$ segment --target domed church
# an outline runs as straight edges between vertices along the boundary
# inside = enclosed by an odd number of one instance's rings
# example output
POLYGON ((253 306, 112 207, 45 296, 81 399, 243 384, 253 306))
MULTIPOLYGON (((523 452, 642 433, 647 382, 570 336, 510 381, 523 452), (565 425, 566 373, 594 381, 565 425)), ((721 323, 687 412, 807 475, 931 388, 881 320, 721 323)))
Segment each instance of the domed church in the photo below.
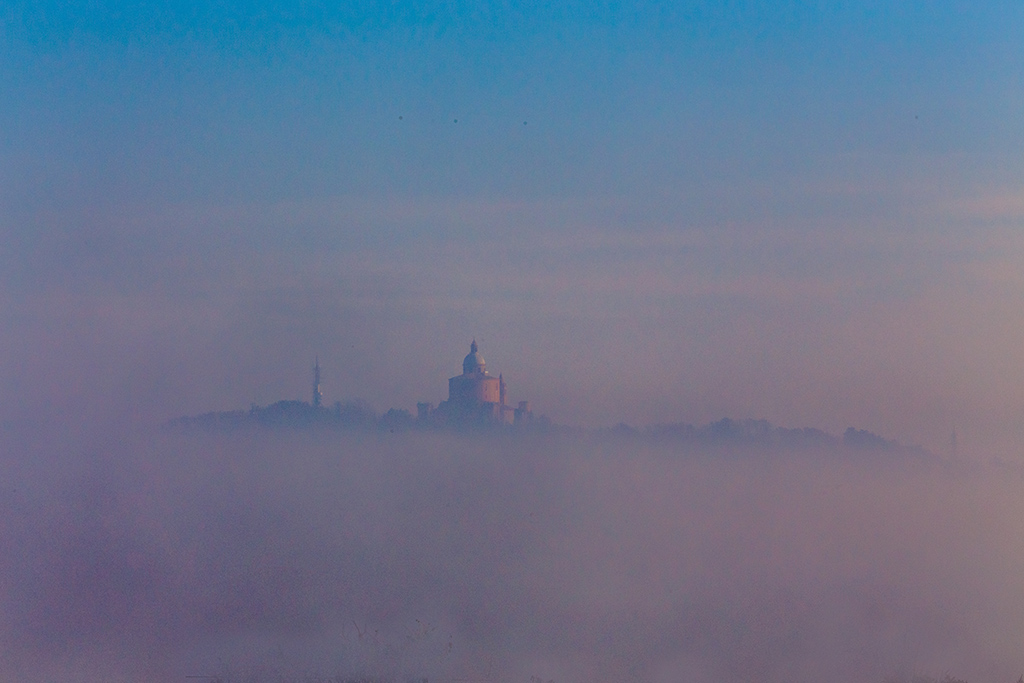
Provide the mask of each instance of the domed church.
POLYGON ((474 339, 471 345, 470 353, 466 356, 463 362, 463 374, 449 379, 449 394, 448 403, 466 406, 474 406, 480 404, 495 404, 499 406, 504 404, 505 387, 503 379, 500 375, 496 378, 488 374, 484 358, 479 352, 477 344, 474 339))
POLYGON ((510 423, 524 419, 529 416, 529 404, 523 400, 516 409, 506 405, 506 386, 501 374, 497 377, 492 376, 487 372, 485 360, 479 351, 477 343, 473 339, 469 354, 463 359, 462 374, 449 379, 449 393, 448 400, 443 402, 433 411, 428 403, 418 405, 421 420, 431 416, 436 420, 452 424, 488 422, 510 423))

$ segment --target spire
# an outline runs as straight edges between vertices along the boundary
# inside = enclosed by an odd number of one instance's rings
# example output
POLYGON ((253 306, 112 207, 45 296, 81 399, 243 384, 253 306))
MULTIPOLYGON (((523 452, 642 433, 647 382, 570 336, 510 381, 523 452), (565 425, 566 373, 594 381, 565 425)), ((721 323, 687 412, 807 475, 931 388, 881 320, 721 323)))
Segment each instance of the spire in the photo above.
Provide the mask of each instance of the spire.
POLYGON ((322 401, 322 394, 320 386, 320 369, 318 355, 315 360, 314 371, 313 393, 312 406, 317 408, 321 407, 322 401))
POLYGON ((471 348, 470 353, 477 353, 478 351, 478 347, 474 337, 471 343, 471 348))

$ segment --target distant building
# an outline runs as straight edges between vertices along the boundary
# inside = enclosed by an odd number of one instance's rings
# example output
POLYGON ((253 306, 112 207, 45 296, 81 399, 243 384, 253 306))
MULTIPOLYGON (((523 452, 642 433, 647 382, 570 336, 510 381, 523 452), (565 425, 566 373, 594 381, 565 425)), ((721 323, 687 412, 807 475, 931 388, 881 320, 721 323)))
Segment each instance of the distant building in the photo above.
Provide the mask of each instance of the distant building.
POLYGON ((313 389, 312 396, 312 406, 315 408, 320 408, 322 404, 322 396, 320 376, 320 369, 318 355, 315 360, 314 371, 313 389))
POLYGON ((428 403, 417 404, 418 420, 428 420, 438 423, 453 425, 492 424, 507 424, 523 422, 532 417, 528 402, 520 402, 519 407, 514 408, 506 404, 506 387, 502 374, 495 378, 487 372, 485 360, 479 351, 477 343, 473 339, 468 356, 464 357, 462 374, 449 379, 449 397, 435 409, 428 403))
POLYGON ((496 377, 490 375, 474 339, 469 353, 463 360, 462 374, 449 378, 449 397, 436 407, 430 402, 419 402, 415 418, 408 410, 392 408, 379 417, 368 405, 360 402, 334 403, 332 409, 323 405, 319 359, 315 357, 312 373, 311 400, 282 400, 264 407, 253 404, 249 410, 211 412, 193 417, 182 417, 169 422, 168 426, 214 429, 234 429, 255 425, 272 428, 310 428, 379 429, 393 432, 414 429, 475 429, 514 424, 518 427, 528 425, 533 429, 547 429, 551 422, 541 415, 535 421, 528 401, 522 401, 514 408, 507 403, 507 388, 501 373, 496 377))

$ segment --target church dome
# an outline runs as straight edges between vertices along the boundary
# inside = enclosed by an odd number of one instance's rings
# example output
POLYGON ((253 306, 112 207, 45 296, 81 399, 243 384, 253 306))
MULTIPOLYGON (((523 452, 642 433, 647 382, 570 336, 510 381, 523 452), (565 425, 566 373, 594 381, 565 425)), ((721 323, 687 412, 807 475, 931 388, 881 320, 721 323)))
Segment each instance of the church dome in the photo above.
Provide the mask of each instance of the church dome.
POLYGON ((475 340, 472 341, 470 353, 465 358, 463 362, 463 374, 481 373, 485 373, 485 360, 479 352, 475 340))

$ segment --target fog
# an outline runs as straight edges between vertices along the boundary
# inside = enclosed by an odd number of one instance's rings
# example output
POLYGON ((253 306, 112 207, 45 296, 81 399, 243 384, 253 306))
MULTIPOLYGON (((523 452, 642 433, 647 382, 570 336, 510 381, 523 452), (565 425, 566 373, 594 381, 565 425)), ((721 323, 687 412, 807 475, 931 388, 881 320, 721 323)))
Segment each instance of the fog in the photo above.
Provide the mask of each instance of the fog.
POLYGON ((1024 52, 1024 2, 806 3, 380 2, 96 2, 12 0, 0 15, 0 680, 44 681, 323 680, 589 682, 867 681, 922 674, 1011 683, 1024 672, 1024 498, 1024 305, 1024 52), (326 431, 165 432, 157 426, 175 418, 311 398, 311 365, 320 359, 324 405, 362 401, 377 413, 440 401, 473 337, 511 399, 576 430, 514 436, 326 431), (841 434, 850 427, 938 454, 793 449, 661 441, 596 430, 617 424, 709 424, 724 417, 841 434))
POLYGON ((180 681, 195 675, 234 681, 324 680, 349 677, 443 681, 879 681, 902 672, 950 673, 970 681, 1014 681, 1024 669, 1024 496, 1024 473, 1016 466, 963 464, 917 455, 747 447, 708 447, 575 432, 540 435, 241 430, 221 434, 133 429, 115 431, 33 430, 8 423, 2 437, 0 678, 31 681, 180 681))

